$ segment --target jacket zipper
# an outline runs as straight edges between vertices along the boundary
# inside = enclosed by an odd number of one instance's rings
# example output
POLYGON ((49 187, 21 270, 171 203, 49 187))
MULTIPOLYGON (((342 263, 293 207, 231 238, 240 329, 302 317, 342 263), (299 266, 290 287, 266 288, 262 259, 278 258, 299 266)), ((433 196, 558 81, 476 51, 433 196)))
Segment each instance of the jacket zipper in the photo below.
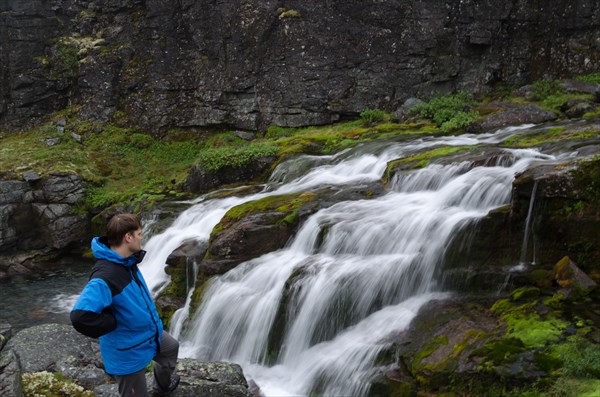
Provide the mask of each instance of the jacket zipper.
POLYGON ((149 294, 147 290, 142 286, 141 282, 137 276, 138 267, 135 263, 130 270, 132 277, 138 286, 142 295, 143 295, 143 299, 146 305, 151 318, 155 327, 155 339, 157 346, 157 355, 160 351, 160 347, 159 332, 158 325, 153 315, 152 310, 148 302, 147 298, 149 298, 149 294))

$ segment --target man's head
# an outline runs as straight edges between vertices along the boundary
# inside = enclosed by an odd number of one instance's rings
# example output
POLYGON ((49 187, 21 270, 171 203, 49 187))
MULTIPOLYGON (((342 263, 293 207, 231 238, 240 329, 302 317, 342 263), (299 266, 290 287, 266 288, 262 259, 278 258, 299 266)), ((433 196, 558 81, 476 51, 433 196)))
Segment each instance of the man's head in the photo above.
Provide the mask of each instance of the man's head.
POLYGON ((125 251, 128 251, 132 254, 141 250, 141 245, 142 237, 141 233, 142 227, 138 216, 131 214, 118 214, 113 216, 107 224, 106 235, 109 247, 112 249, 120 248, 125 251))

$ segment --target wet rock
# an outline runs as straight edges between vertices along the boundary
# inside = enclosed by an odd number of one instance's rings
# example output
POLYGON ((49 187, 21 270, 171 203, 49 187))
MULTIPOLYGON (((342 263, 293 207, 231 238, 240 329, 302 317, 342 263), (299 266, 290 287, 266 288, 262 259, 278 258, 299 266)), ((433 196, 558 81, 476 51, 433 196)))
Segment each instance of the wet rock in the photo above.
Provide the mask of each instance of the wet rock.
POLYGON ((224 185, 243 182, 251 182, 260 179, 266 173, 278 158, 270 156, 259 158, 248 165, 243 167, 227 167, 214 171, 206 169, 200 165, 193 167, 189 172, 186 180, 181 187, 184 191, 195 193, 203 193, 224 185))
POLYGON ((61 140, 61 138, 59 137, 54 137, 50 138, 46 138, 44 139, 44 143, 48 146, 54 146, 60 144, 61 140))
POLYGON ((181 246, 174 250, 167 258, 166 263, 168 266, 180 268, 184 266, 191 261, 200 262, 206 252, 207 246, 207 242, 201 242, 194 240, 184 242, 181 246))
POLYGON ((579 103, 569 108, 565 111, 565 115, 569 118, 578 118, 582 117, 586 113, 594 111, 594 107, 591 104, 583 102, 584 103, 579 103))
POLYGON ((317 195, 313 193, 302 193, 270 197, 243 204, 230 210, 212 232, 205 260, 201 264, 201 270, 207 274, 215 274, 214 272, 234 266, 238 263, 264 254, 282 248, 295 232, 300 224, 300 212, 304 220, 315 208, 314 204, 317 200, 317 195))
POLYGON ((5 349, 13 351, 18 358, 23 372, 39 372, 56 368, 57 364, 62 361, 85 366, 92 365, 98 368, 103 368, 97 340, 85 337, 77 332, 72 326, 63 324, 45 324, 24 329, 18 332, 14 337, 10 339, 5 349))
POLYGON ((567 256, 563 257, 554 267, 555 280, 562 288, 561 292, 567 297, 573 296, 573 294, 585 294, 589 292, 597 286, 597 283, 588 276, 567 256))
POLYGON ((569 79, 567 80, 562 80, 561 84, 565 91, 572 93, 580 93, 597 94, 600 90, 600 84, 582 81, 569 79))
POLYGON ((391 121, 400 123, 406 121, 411 115, 411 110, 420 105, 424 103, 423 101, 417 98, 409 98, 395 111, 391 118, 391 121))
POLYGON ((253 394, 249 391, 247 382, 240 366, 236 364, 217 362, 202 362, 197 360, 187 359, 180 359, 177 365, 177 372, 182 378, 180 385, 173 395, 175 397, 213 396, 234 397, 253 397, 253 394))
POLYGON ((14 352, 4 348, 0 354, 0 395, 5 396, 18 397, 22 397, 23 395, 21 383, 21 372, 18 359, 14 352))
POLYGON ((236 130, 237 131, 233 131, 233 134, 244 140, 248 140, 246 141, 252 140, 256 138, 256 134, 254 133, 236 130))
POLYGON ((20 379, 21 374, 46 371, 62 373, 66 378, 89 389, 97 385, 104 384, 112 380, 104 372, 97 340, 86 337, 76 332, 70 325, 54 324, 44 324, 19 331, 7 344, 3 350, 1 360, 7 360, 9 367, 15 368, 14 376, 20 379))
POLYGON ((556 114, 534 105, 519 106, 521 107, 511 108, 485 117, 483 121, 477 123, 482 130, 485 131, 496 129, 504 127, 531 123, 535 124, 553 120, 557 118, 556 114))
POLYGON ((1 351, 7 342, 12 336, 12 326, 7 322, 0 321, 0 351, 1 351))
POLYGON ((23 179, 27 182, 35 182, 41 179, 39 173, 35 172, 25 172, 23 175, 23 179))
POLYGON ((211 240, 208 252, 211 258, 222 258, 227 259, 240 258, 252 258, 283 247, 292 235, 293 229, 282 223, 276 223, 282 220, 287 214, 282 215, 280 212, 268 212, 266 213, 252 214, 245 217, 222 232, 214 235, 211 240))
POLYGON ((82 144, 83 142, 82 136, 78 134, 72 132, 70 135, 77 143, 82 144))
MULTIPOLYGON (((69 325, 46 324, 21 330, 13 337, 2 351, 0 355, 0 395, 22 397, 20 378, 23 373, 39 373, 45 371, 56 373, 80 386, 92 391, 99 396, 114 397, 118 396, 117 386, 112 378, 105 374, 97 341, 79 334, 69 325)), ((177 365, 177 371, 181 377, 181 382, 173 397, 189 397, 196 396, 219 397, 224 396, 239 397, 248 397, 252 396, 240 365, 221 362, 204 362, 192 359, 180 359, 177 365)), ((148 385, 152 385, 152 373, 148 372, 146 376, 148 385)))

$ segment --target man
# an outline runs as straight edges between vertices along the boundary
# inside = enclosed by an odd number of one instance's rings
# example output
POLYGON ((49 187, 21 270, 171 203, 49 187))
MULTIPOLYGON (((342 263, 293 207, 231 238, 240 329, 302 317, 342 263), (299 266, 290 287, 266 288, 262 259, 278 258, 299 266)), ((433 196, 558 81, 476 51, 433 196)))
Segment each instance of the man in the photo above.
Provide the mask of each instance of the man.
POLYGON ((141 250, 142 230, 139 218, 131 214, 119 214, 112 217, 106 228, 106 236, 93 238, 92 243, 92 251, 97 260, 88 282, 71 312, 71 321, 76 330, 87 336, 100 339, 100 348, 106 371, 117 379, 120 397, 148 397, 145 375, 147 365, 154 359, 154 395, 166 396, 177 387, 180 377, 174 373, 179 348, 179 344, 172 336, 165 332, 148 288, 137 266, 146 252, 141 250))

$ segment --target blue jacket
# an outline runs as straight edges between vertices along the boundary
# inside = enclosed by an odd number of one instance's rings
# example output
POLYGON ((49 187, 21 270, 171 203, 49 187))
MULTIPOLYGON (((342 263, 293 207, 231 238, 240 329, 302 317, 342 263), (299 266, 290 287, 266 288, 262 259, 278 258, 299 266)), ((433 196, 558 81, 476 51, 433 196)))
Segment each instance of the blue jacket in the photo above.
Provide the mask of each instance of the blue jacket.
POLYGON ((93 269, 89 280, 72 310, 70 316, 74 328, 83 334, 100 340, 100 348, 106 372, 113 375, 127 375, 138 371, 146 367, 159 351, 160 338, 163 331, 163 326, 148 288, 137 266, 143 256, 143 253, 125 258, 109 248, 104 238, 95 237, 92 241, 92 250, 97 261, 93 269))

